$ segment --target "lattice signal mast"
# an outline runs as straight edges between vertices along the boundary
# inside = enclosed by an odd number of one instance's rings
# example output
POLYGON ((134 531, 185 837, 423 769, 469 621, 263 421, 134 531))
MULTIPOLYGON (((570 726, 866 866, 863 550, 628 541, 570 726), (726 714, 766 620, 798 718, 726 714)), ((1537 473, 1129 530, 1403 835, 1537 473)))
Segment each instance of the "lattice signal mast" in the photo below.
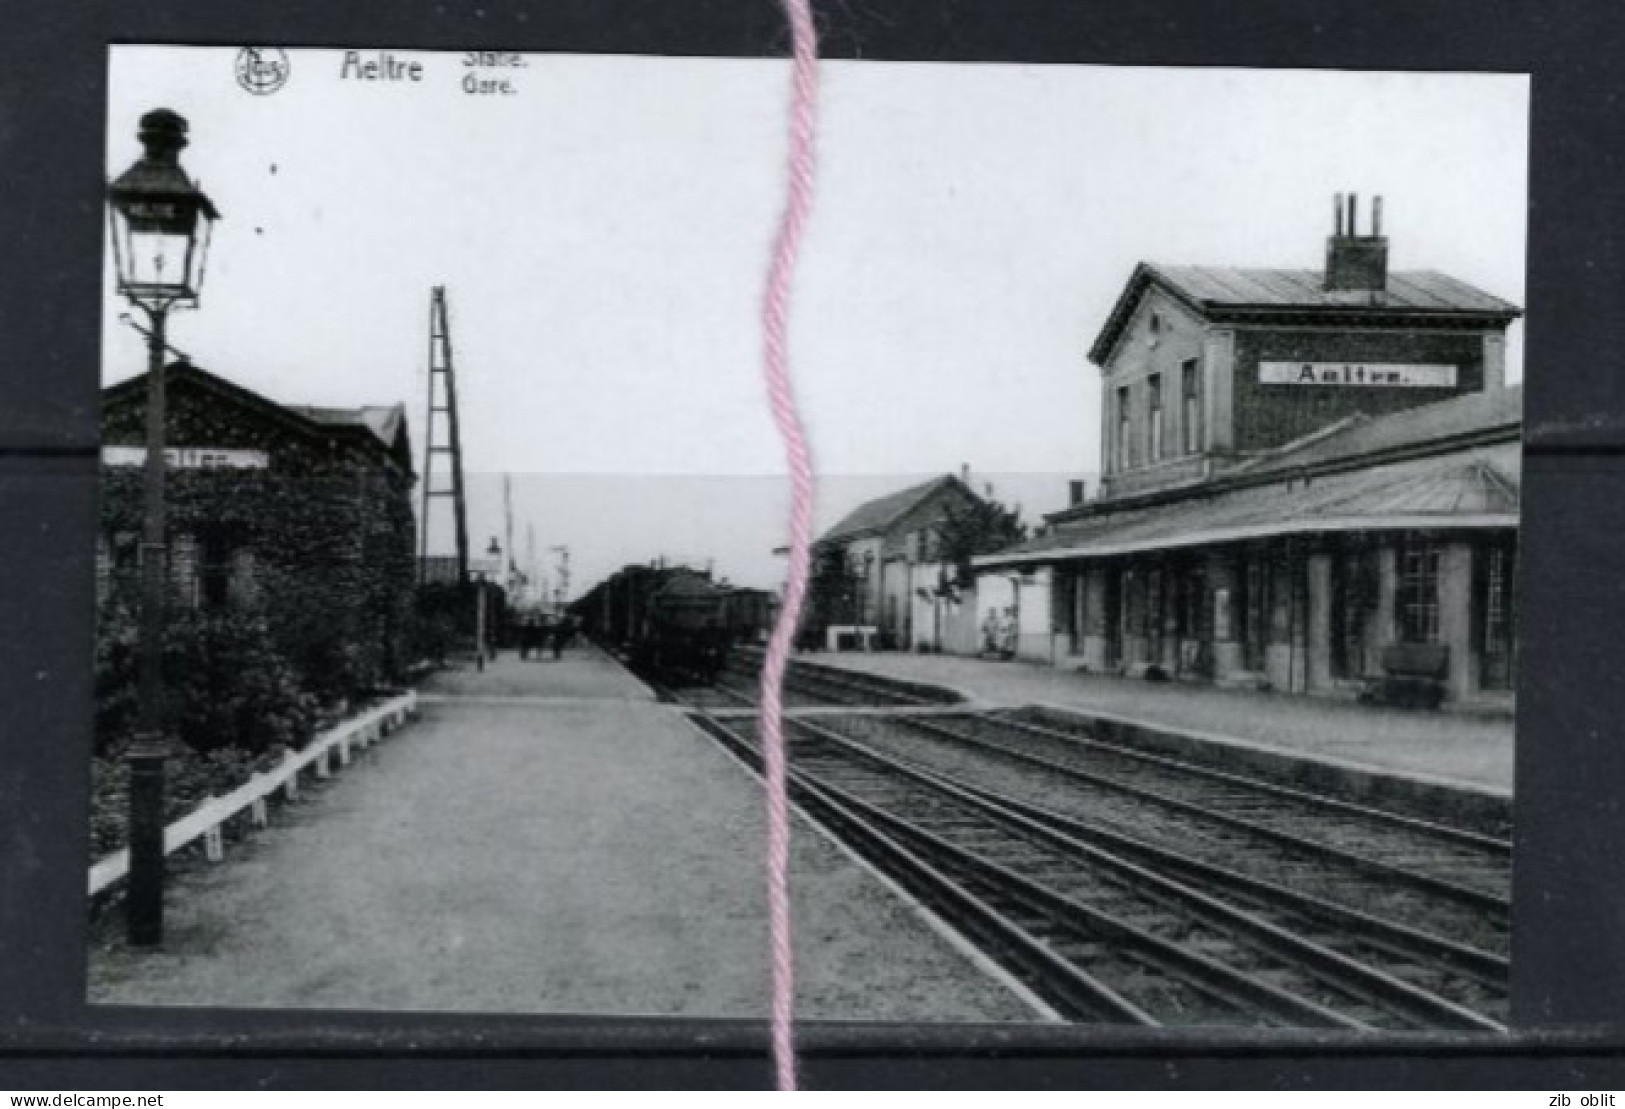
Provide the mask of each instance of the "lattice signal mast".
POLYGON ((453 503, 458 582, 467 581, 469 571, 469 551, 461 442, 459 428, 453 354, 444 286, 432 288, 430 308, 428 397, 423 478, 420 580, 427 579, 431 524, 431 505, 434 498, 450 497, 453 503), (446 464, 437 470, 436 457, 443 457, 446 464))

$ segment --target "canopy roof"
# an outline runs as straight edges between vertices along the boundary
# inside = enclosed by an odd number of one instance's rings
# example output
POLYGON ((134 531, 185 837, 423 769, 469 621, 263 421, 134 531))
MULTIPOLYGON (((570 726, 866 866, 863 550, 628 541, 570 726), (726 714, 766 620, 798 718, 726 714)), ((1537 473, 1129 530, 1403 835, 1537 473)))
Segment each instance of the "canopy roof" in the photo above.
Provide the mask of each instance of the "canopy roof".
POLYGON ((827 544, 874 535, 883 534, 910 512, 939 490, 962 484, 955 475, 946 474, 924 483, 868 501, 853 510, 819 538, 818 544, 827 544))
POLYGON ((1003 551, 974 559, 976 566, 1013 565, 1191 547, 1281 536, 1376 530, 1516 528, 1519 514, 1518 445, 1514 444, 1314 477, 1294 478, 1153 507, 1101 513, 1059 524, 1043 535, 1003 551))

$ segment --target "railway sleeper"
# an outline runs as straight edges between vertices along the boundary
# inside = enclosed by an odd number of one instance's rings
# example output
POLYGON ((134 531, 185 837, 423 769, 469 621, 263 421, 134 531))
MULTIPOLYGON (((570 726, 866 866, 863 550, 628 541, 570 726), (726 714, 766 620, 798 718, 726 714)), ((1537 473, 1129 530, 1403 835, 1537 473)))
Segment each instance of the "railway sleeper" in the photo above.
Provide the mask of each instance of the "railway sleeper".
MULTIPOLYGON (((1367 999, 1430 1028, 1435 1026, 1501 1031, 1499 1022, 1447 999, 1425 991, 1233 907, 1220 900, 1058 832, 994 802, 982 801, 992 811, 1003 809, 1001 820, 1133 877, 1137 883, 1157 888, 1163 896, 1177 899, 1191 912, 1228 931, 1250 935, 1254 945, 1304 968, 1305 972, 1343 992, 1367 999)), ((894 772, 933 785, 949 794, 974 799, 976 794, 935 773, 897 764, 853 741, 843 741, 862 757, 891 767, 894 772)), ((896 823, 900 818, 883 813, 886 820, 896 823)))
POLYGON ((995 743, 966 735, 914 717, 905 721, 911 727, 1024 762, 1093 787, 1107 789, 1246 834, 1278 842, 1304 852, 1338 859, 1354 869, 1399 881, 1460 902, 1491 915, 1504 924, 1510 917, 1510 903, 1505 897, 1400 867, 1391 863, 1273 827, 1215 811, 1195 803, 995 743))

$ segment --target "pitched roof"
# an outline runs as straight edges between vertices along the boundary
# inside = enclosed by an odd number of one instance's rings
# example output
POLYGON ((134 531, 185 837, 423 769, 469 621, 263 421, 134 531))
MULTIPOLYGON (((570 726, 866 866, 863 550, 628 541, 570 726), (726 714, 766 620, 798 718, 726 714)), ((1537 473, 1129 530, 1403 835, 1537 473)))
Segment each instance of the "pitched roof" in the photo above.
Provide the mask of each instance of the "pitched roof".
POLYGON ((1374 418, 1357 416, 1330 433, 1301 441, 1302 445, 1265 456, 1245 469, 1247 473, 1258 474, 1320 466, 1367 456, 1473 437, 1515 438, 1521 432, 1523 391, 1521 385, 1472 393, 1374 418))
POLYGON ((1058 557, 1094 557, 1195 546, 1273 536, 1398 528, 1516 527, 1520 496, 1516 443, 1492 448, 1464 451, 1326 475, 1307 480, 1283 480, 1159 506, 1098 513, 1056 525, 1045 534, 998 553, 977 558, 976 565, 1003 565, 1053 560, 1058 557))
POLYGON ((819 538, 818 544, 826 544, 883 533, 939 490, 960 484, 959 479, 950 473, 924 483, 866 502, 849 513, 819 538))
MULTIPOLYGON (((179 359, 164 366, 165 380, 172 385, 177 382, 189 381, 220 396, 255 409, 288 429, 310 437, 331 439, 331 429, 352 429, 377 439, 407 471, 411 471, 410 448, 401 438, 405 431, 405 407, 401 404, 345 409, 284 405, 184 359, 179 359)), ((128 398, 145 398, 146 372, 104 388, 101 399, 104 407, 128 398)))
MULTIPOLYGON (((291 431, 318 440, 323 437, 323 429, 294 409, 276 402, 227 378, 204 369, 187 359, 178 359, 163 366, 164 381, 172 389, 177 383, 188 382, 225 399, 257 411, 291 431)), ((102 389, 102 405, 104 409, 129 399, 146 400, 148 372, 143 372, 102 389)))
POLYGON ((1136 267, 1089 353, 1092 361, 1104 363, 1147 287, 1154 283, 1204 316, 1215 318, 1244 314, 1317 312, 1351 316, 1396 315, 1419 318, 1476 317, 1489 324, 1504 326, 1522 314, 1518 307, 1456 278, 1431 270, 1388 273, 1385 289, 1377 292, 1326 290, 1322 270, 1251 268, 1220 266, 1173 266, 1143 262, 1136 267))
POLYGON ((1379 307, 1390 309, 1517 315, 1519 310, 1509 303, 1450 276, 1430 270, 1389 273, 1384 291, 1374 292, 1326 290, 1323 272, 1311 270, 1192 266, 1152 266, 1173 288, 1203 305, 1214 307, 1264 306, 1269 307, 1379 307))
POLYGON ((403 403, 386 406, 365 406, 358 408, 332 408, 308 406, 286 406, 291 410, 319 424, 327 426, 355 427, 367 430, 387 447, 393 447, 405 420, 405 409, 403 403))

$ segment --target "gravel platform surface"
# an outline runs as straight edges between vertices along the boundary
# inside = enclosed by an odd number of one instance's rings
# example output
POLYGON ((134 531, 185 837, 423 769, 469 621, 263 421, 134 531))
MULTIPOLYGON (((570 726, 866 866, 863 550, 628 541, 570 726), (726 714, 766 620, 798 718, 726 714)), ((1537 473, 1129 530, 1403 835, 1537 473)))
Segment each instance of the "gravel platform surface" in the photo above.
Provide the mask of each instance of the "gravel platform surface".
MULTIPOLYGON (((224 865, 183 862, 171 883, 166 944, 161 951, 137 954, 121 947, 117 919, 104 920, 90 958, 90 1000, 100 1003, 649 1015, 762 1017, 767 1010, 768 964, 760 792, 756 781, 685 720, 595 650, 577 647, 559 661, 521 663, 510 654, 485 671, 441 674, 427 687, 422 719, 362 755, 352 767, 273 813, 272 827, 230 847, 224 865)), ((892 890, 803 823, 793 841, 800 1019, 982 1021, 1035 1020, 1029 1006, 931 929, 892 890)))

